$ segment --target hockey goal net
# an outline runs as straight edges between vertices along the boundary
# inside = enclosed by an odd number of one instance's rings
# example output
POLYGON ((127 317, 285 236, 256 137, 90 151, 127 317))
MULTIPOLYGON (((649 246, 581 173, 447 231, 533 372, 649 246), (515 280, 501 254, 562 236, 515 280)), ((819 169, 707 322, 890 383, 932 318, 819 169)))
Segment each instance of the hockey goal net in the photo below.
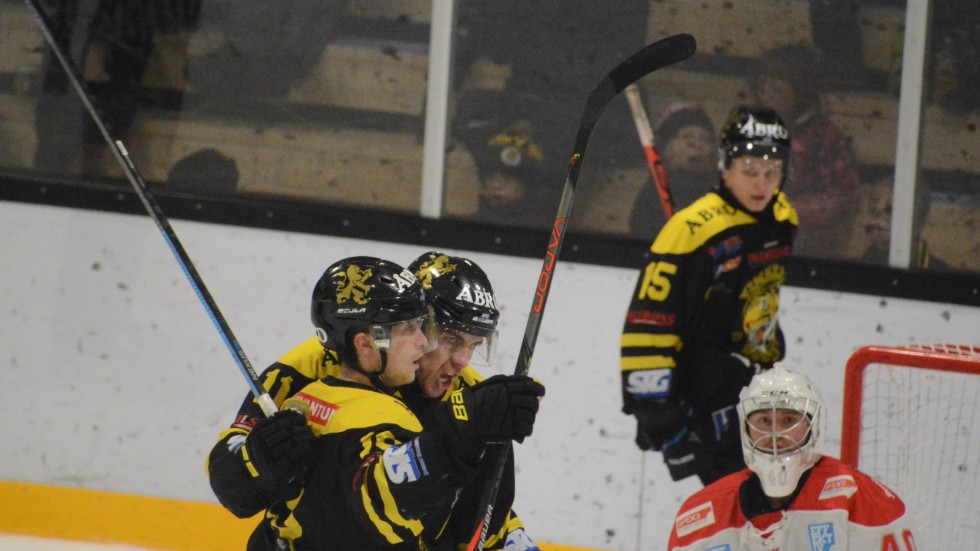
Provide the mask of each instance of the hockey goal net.
POLYGON ((883 482, 903 499, 915 524, 917 542, 922 549, 975 549, 980 541, 977 511, 980 498, 980 347, 944 344, 896 347, 866 346, 856 351, 848 361, 845 374, 841 452, 842 460, 883 482))

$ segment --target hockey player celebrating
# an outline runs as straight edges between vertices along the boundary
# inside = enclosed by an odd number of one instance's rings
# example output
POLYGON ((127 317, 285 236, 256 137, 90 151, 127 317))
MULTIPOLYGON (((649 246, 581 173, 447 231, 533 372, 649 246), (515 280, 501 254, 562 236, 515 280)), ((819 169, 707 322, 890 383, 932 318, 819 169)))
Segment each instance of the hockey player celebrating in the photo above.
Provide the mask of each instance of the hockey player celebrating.
POLYGON ((738 410, 741 445, 748 468, 725 477, 694 494, 680 508, 670 535, 668 548, 672 551, 687 551, 724 549, 734 551, 809 549, 915 551, 910 520, 902 500, 885 486, 834 458, 820 455, 820 440, 823 402, 805 376, 791 372, 780 363, 771 370, 756 375, 740 395, 738 410))
MULTIPOLYGON (((471 365, 489 367, 494 359, 499 314, 491 285, 483 270, 467 259, 431 252, 417 258, 408 268, 425 289, 427 303, 434 313, 436 322, 434 344, 420 359, 415 381, 398 387, 395 392, 427 428, 445 420, 441 399, 448 399, 454 392, 477 385, 483 378, 471 365)), ((277 423, 265 418, 250 395, 243 403, 235 423, 221 435, 209 458, 209 474, 212 487, 222 504, 239 517, 248 517, 264 509, 269 509, 250 539, 248 550, 277 549, 277 539, 290 534, 290 526, 296 527, 291 505, 310 461, 311 435, 301 416, 283 412, 269 419, 284 417, 290 421, 277 423), (243 441, 256 443, 268 441, 277 443, 269 449, 271 471, 254 477, 245 466, 243 441)), ((260 378, 279 406, 311 381, 339 374, 339 358, 332 342, 323 345, 317 338, 311 338, 296 347, 267 369, 260 378)), ((480 484, 468 484, 462 491, 455 505, 444 501, 427 514, 424 537, 429 544, 452 545, 467 541, 471 534, 480 484)), ((512 458, 495 503, 495 511, 485 549, 537 550, 510 508, 515 493, 512 458)), ((502 384, 501 379, 512 379, 499 376, 491 379, 494 385, 502 384)), ((530 385, 524 381, 536 391, 544 392, 537 383, 530 385)), ((479 471, 474 480, 479 481, 486 475, 479 471)))
POLYGON ((781 118, 773 112, 742 107, 734 110, 721 131, 720 182, 713 190, 670 218, 651 245, 649 262, 641 272, 626 317, 621 343, 623 411, 637 418, 636 444, 643 450, 661 451, 674 481, 697 474, 704 485, 744 467, 734 421, 737 393, 757 371, 768 368, 784 356, 784 341, 778 322, 779 290, 785 278, 783 261, 790 254, 797 225, 796 213, 780 189, 788 168, 790 138, 781 118))

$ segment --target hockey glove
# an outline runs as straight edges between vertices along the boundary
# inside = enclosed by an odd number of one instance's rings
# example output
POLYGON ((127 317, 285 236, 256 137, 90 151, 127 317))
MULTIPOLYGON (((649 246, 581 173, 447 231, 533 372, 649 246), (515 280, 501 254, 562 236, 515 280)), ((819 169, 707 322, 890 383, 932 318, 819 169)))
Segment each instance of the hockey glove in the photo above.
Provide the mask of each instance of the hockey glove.
POLYGON ((315 437, 302 414, 291 410, 282 410, 269 417, 261 419, 250 432, 241 449, 242 457, 249 473, 256 484, 263 493, 277 501, 292 498, 297 494, 313 457, 313 447, 315 437))
POLYGON ((636 444, 642 451, 662 451, 666 443, 679 440, 687 429, 691 414, 691 410, 683 401, 667 400, 645 400, 635 402, 632 407, 633 413, 637 420, 637 427, 636 444))
POLYGON ((678 481, 697 474, 705 470, 711 464, 715 443, 704 439, 694 423, 692 422, 670 441, 665 443, 662 448, 663 457, 673 480, 678 481))
POLYGON ((545 395, 545 389, 541 384, 528 377, 515 375, 510 376, 496 375, 475 385, 452 392, 444 407, 454 446, 461 457, 472 459, 479 457, 486 442, 505 442, 511 440, 521 442, 532 433, 534 423, 539 406, 539 398, 545 395))

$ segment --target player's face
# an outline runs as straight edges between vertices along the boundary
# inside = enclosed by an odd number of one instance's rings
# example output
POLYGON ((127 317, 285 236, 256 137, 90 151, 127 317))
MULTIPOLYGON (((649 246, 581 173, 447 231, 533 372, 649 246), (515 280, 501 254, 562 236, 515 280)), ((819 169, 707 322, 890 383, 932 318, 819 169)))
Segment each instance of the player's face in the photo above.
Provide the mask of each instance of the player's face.
POLYGON ((419 367, 419 362, 428 344, 428 340, 423 330, 424 318, 417 319, 394 324, 390 327, 390 343, 387 350, 386 368, 381 377, 382 382, 389 387, 395 387, 404 385, 414 381, 419 367))
POLYGON ((430 398, 441 398, 449 389, 460 373, 462 369, 468 365, 473 355, 475 348, 483 344, 483 337, 461 332, 440 326, 437 330, 439 337, 438 347, 424 355, 419 363, 419 370, 417 374, 418 384, 422 391, 430 398))
POLYGON ((774 159, 764 159, 760 157, 742 156, 732 160, 730 166, 723 171, 722 176, 727 188, 742 205, 751 212, 761 212, 766 206, 777 191, 783 176, 783 161, 774 159))
POLYGON ((755 443, 756 448, 765 452, 787 453, 795 450, 802 446, 807 440, 810 427, 809 418, 801 412, 793 409, 777 409, 773 410, 758 410, 747 416, 748 433, 751 441, 755 443))

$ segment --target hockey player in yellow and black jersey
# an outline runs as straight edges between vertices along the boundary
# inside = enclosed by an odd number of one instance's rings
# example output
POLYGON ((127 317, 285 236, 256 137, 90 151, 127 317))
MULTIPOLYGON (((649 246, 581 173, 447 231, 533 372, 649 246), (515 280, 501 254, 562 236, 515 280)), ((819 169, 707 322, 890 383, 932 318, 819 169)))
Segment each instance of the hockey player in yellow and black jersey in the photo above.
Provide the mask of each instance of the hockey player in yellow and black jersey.
POLYGON ((744 467, 735 412, 739 392, 757 371, 769 368, 785 354, 785 344, 778 324, 779 290, 785 279, 784 261, 791 252, 797 225, 796 213, 780 189, 788 168, 790 137, 783 122, 775 112, 742 107, 733 111, 721 132, 719 186, 670 218, 652 244, 648 264, 642 269, 626 316, 621 343, 621 374, 624 412, 637 417, 637 445, 643 450, 661 451, 673 479, 678 480, 697 474, 704 485, 744 467))
MULTIPOLYGON (((420 361, 415 382, 398 388, 396 393, 425 426, 438 424, 441 412, 440 399, 446 399, 456 391, 478 384, 483 378, 470 364, 486 367, 492 365, 496 344, 498 311, 487 275, 476 265, 467 259, 431 252, 419 257, 409 268, 425 288, 427 301, 435 314, 438 345, 426 352, 420 361)), ((294 425, 280 428, 269 436, 277 440, 272 465, 282 464, 280 476, 253 476, 246 466, 242 444, 255 426, 262 433, 271 432, 269 420, 256 425, 264 416, 251 398, 247 396, 233 426, 223 432, 209 457, 209 474, 212 486, 223 505, 239 517, 248 517, 264 509, 269 509, 249 542, 249 550, 277 549, 278 539, 288 547, 289 536, 297 530, 292 498, 298 493, 301 478, 291 482, 279 481, 305 469, 296 458, 302 457, 308 447, 294 425)), ((313 380, 339 374, 339 361, 336 353, 313 337, 296 347, 263 372, 263 384, 279 405, 313 380)), ((455 503, 441 503, 423 521, 427 545, 450 549, 468 540, 476 512, 480 484, 469 484, 464 487, 455 503)), ((485 549, 538 550, 526 534, 520 521, 510 508, 515 493, 512 457, 495 503, 495 511, 485 549)), ((479 481, 490 475, 479 471, 474 480, 479 481)))

